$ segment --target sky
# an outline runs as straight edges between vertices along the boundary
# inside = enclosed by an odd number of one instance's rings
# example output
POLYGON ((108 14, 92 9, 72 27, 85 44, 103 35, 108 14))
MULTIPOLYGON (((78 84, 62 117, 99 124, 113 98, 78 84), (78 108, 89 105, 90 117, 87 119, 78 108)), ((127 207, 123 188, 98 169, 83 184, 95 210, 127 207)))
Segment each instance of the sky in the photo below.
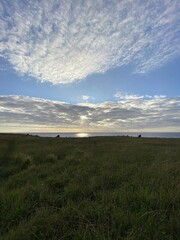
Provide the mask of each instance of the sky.
POLYGON ((154 132, 158 131, 163 132, 174 131, 180 133, 180 0, 47 0, 0 0, 0 132, 126 132, 141 131, 154 132))

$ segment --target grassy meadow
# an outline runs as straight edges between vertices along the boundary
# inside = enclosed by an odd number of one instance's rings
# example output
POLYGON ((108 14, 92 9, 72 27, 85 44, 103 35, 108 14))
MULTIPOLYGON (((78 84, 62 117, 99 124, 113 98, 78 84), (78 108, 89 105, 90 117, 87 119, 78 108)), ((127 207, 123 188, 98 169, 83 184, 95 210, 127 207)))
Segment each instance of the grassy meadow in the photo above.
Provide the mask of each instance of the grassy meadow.
POLYGON ((5 134, 0 134, 0 240, 110 240, 178 240, 180 235, 180 139, 137 138, 127 137, 104 137, 82 138, 43 138, 32 136, 5 134))

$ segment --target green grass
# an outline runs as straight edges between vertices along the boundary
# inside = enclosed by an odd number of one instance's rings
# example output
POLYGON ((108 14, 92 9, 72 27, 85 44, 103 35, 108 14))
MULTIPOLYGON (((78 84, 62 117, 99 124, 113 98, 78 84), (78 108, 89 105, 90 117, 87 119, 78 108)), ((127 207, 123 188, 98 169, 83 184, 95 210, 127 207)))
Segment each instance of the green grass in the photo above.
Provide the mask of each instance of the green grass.
POLYGON ((0 134, 0 240, 34 240, 38 239, 47 240, 111 240, 123 239, 128 240, 178 240, 180 235, 180 139, 161 139, 118 137, 102 137, 78 139, 62 138, 42 138, 30 136, 4 134, 0 134))

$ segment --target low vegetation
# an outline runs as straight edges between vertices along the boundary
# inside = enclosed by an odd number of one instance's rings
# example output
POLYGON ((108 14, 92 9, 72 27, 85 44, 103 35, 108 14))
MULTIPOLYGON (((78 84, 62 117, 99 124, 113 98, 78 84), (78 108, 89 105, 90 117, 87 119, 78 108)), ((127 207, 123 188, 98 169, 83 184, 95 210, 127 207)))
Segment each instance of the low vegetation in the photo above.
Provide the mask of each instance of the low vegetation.
POLYGON ((118 240, 167 240, 178 240, 180 235, 180 153, 180 139, 160 139, 121 137, 66 138, 43 138, 31 136, 6 134, 0 134, 0 240, 34 240, 38 239, 47 240, 118 240))

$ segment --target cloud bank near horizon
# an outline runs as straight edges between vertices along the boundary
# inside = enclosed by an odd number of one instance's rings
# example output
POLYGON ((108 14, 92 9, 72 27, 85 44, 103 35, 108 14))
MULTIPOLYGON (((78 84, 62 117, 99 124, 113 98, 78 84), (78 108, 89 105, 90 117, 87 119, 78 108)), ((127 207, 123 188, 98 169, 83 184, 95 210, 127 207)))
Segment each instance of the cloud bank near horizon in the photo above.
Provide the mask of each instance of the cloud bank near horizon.
POLYGON ((92 104, 93 103, 83 103, 75 105, 68 104, 66 103, 22 96, 0 96, 0 132, 5 132, 9 131, 13 132, 42 131, 102 131, 114 131, 118 132, 129 131, 153 131, 162 130, 170 131, 168 130, 180 131, 180 97, 170 99, 163 97, 152 97, 148 100, 135 98, 134 100, 130 99, 117 102, 108 102, 92 104))
POLYGON ((113 0, 109 1, 101 0, 96 1, 92 0, 83 1, 79 0, 64 0, 60 1, 56 0, 47 1, 43 0, 13 0, 2 0, 0 3, 0 56, 8 60, 19 74, 27 74, 36 78, 42 82, 50 82, 53 84, 65 84, 84 79, 89 75, 95 73, 103 73, 110 69, 129 64, 133 65, 136 73, 145 73, 153 69, 161 66, 172 59, 180 55, 179 37, 180 33, 179 25, 180 17, 179 12, 180 8, 180 4, 179 0, 150 0, 146 1, 136 0, 113 0))

